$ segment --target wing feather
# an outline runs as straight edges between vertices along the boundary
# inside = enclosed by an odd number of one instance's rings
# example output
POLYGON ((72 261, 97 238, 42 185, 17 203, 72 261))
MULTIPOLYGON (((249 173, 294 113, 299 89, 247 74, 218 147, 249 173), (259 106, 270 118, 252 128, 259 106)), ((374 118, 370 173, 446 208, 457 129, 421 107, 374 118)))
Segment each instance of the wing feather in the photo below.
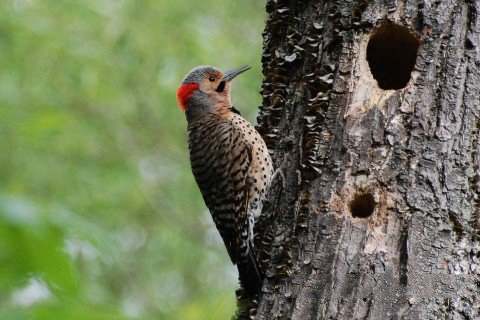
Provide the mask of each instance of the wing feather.
POLYGON ((241 255, 245 254, 250 221, 248 215, 249 193, 247 173, 252 161, 252 152, 251 147, 244 137, 242 132, 234 126, 231 121, 220 119, 215 125, 209 126, 205 125, 189 128, 189 144, 192 170, 205 202, 225 244, 230 257, 234 264, 238 262, 241 255))

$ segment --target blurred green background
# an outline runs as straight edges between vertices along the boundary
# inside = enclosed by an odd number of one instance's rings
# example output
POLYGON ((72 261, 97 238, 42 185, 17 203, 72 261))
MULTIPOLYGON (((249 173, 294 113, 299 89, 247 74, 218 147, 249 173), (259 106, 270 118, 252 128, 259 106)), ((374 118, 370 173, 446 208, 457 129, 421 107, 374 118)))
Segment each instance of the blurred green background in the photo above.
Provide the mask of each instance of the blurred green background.
POLYGON ((224 70, 249 63, 254 68, 237 79, 233 95, 233 102, 248 120, 255 123, 261 80, 261 34, 265 18, 263 1, 214 0, 3 0, 0 4, 0 319, 228 319, 235 313, 236 269, 232 266, 190 172, 187 145, 186 122, 176 103, 175 90, 185 74, 196 65, 211 64, 224 70))

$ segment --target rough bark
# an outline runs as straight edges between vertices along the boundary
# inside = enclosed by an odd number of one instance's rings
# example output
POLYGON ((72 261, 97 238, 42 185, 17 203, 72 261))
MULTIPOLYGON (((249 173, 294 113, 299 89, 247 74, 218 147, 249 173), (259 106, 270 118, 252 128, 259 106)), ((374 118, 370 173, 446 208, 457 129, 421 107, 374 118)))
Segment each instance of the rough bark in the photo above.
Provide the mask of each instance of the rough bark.
MULTIPOLYGON (((480 110, 480 3, 474 0, 374 0, 330 1, 268 0, 266 7, 268 14, 264 35, 263 73, 265 77, 262 91, 263 99, 257 127, 271 149, 276 166, 282 168, 284 178, 278 175, 269 194, 264 217, 257 230, 259 240, 256 244, 266 277, 256 310, 250 310, 259 319, 480 319, 480 162, 479 158, 480 110), (404 41, 401 50, 388 51, 390 68, 379 61, 367 61, 367 48, 370 38, 376 34, 381 48, 388 48, 390 41, 404 41), (411 77, 405 87, 387 91, 389 79, 399 78, 413 49, 407 46, 413 38, 419 45, 411 77), (388 68, 377 75, 378 82, 372 75, 374 68, 388 68)), ((381 51, 375 59, 381 59, 381 51)))

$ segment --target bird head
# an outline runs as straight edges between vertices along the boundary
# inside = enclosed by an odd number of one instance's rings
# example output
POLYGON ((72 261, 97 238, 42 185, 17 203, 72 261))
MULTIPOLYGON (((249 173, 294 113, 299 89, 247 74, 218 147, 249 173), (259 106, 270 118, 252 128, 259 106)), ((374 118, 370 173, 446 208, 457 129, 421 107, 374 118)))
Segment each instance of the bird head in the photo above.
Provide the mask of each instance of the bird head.
POLYGON ((197 116, 207 112, 217 111, 219 112, 231 109, 230 93, 232 81, 236 76, 250 69, 250 66, 242 66, 224 73, 216 68, 209 66, 200 66, 191 70, 185 77, 177 90, 177 101, 180 107, 187 115, 187 119, 192 119, 197 116))

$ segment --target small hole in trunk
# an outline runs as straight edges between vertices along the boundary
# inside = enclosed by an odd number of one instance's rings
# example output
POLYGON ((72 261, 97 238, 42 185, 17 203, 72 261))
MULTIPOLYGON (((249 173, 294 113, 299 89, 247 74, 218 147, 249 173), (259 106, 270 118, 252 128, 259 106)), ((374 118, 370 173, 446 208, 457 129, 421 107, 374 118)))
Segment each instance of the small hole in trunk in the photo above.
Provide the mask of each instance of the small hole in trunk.
POLYGON ((376 29, 369 41, 367 48, 367 59, 372 75, 377 81, 380 88, 385 90, 398 89, 404 88, 407 84, 411 77, 411 73, 414 67, 416 60, 420 42, 416 35, 407 28, 403 26, 397 25, 389 21, 384 21, 380 27, 376 29))
POLYGON ((370 193, 363 193, 355 196, 354 199, 350 203, 350 210, 353 217, 360 218, 366 218, 372 215, 376 204, 373 195, 370 193))

